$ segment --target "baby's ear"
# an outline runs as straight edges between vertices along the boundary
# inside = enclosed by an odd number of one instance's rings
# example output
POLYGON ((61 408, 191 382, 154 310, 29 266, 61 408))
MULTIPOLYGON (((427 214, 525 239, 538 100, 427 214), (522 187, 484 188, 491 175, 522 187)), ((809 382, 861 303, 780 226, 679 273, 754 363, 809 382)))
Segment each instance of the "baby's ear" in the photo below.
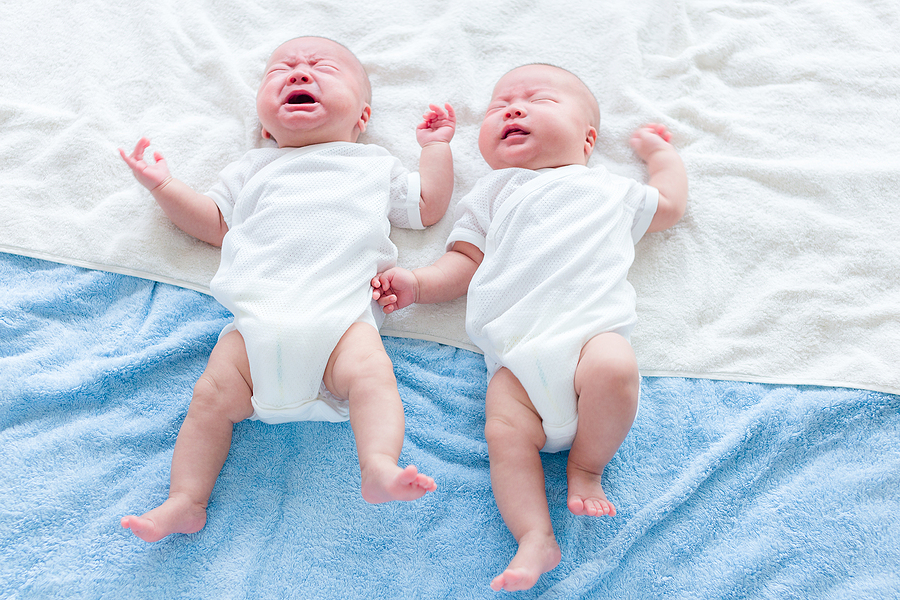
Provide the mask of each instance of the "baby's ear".
POLYGON ((357 126, 360 133, 364 133, 366 131, 367 125, 371 115, 371 107, 366 103, 358 121, 357 126))
POLYGON ((262 128, 261 131, 261 135, 263 139, 274 139, 268 131, 264 128, 262 128))
POLYGON ((590 156, 596 143, 597 137, 597 130, 592 126, 590 126, 587 132, 584 144, 584 151, 586 160, 590 156))

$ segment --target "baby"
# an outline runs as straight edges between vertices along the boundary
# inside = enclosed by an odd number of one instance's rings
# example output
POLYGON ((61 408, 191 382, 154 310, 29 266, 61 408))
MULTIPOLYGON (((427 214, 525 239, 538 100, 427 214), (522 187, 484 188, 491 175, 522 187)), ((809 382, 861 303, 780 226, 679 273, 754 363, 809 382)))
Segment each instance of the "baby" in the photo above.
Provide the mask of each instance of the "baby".
POLYGON ((131 156, 119 151, 139 182, 149 190, 171 220, 184 231, 222 249, 221 264, 210 285, 212 295, 234 314, 234 322, 223 331, 197 384, 173 452, 169 497, 163 504, 141 516, 125 516, 120 523, 148 542, 176 532, 193 533, 205 526, 207 501, 230 448, 233 424, 251 417, 271 424, 303 420, 350 421, 358 450, 363 498, 370 503, 415 499, 436 488, 435 481, 412 466, 397 465, 404 437, 404 414, 392 367, 378 332, 384 315, 371 297, 370 278, 396 263, 397 250, 388 237, 391 225, 418 229, 436 223, 446 211, 453 189, 453 168, 449 143, 456 129, 453 108, 432 106, 417 129, 417 140, 422 147, 418 173, 409 173, 382 147, 355 143, 370 119, 370 84, 363 66, 347 48, 326 38, 300 37, 282 44, 270 56, 256 99, 263 137, 276 141, 278 148, 253 149, 222 172, 219 182, 204 196, 171 176, 162 155, 155 153, 153 163, 142 158, 149 141, 141 138, 131 156))
POLYGON ((504 572, 491 581, 492 589, 520 590, 532 587, 541 574, 556 567, 562 556, 552 530, 540 454, 570 449, 567 463, 568 509, 576 515, 615 515, 615 508, 600 485, 604 469, 626 437, 637 411, 640 377, 629 337, 636 322, 635 293, 626 276, 634 257, 634 245, 647 231, 660 231, 677 223, 687 208, 687 175, 666 128, 655 123, 638 129, 630 140, 635 153, 646 163, 649 174, 648 186, 586 165, 596 142, 600 116, 597 101, 580 79, 564 69, 535 63, 514 69, 499 79, 480 130, 479 149, 493 172, 479 180, 457 209, 457 221, 447 241, 448 251, 433 265, 414 271, 393 268, 373 279, 374 297, 387 313, 414 303, 442 302, 467 294, 466 333, 484 353, 490 378, 487 390, 485 433, 488 445, 492 486, 501 515, 518 543, 518 551, 504 572))

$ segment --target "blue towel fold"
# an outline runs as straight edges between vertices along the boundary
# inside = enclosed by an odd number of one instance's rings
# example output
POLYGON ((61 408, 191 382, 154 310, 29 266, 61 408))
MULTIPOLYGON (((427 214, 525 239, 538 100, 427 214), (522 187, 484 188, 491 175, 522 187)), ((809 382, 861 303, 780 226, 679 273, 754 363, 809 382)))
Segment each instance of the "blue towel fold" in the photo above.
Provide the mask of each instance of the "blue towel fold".
MULTIPOLYGON (((0 450, 4 463, 0 500, 0 598, 494 598, 487 584, 512 558, 516 545, 501 519, 491 494, 486 446, 483 438, 485 369, 480 355, 430 342, 385 337, 405 406, 408 429, 401 459, 434 476, 439 489, 416 502, 369 505, 360 497, 358 463, 348 423, 237 424, 230 454, 211 498, 206 528, 194 535, 175 535, 148 545, 119 526, 121 515, 144 512, 166 499, 172 448, 195 382, 229 314, 207 296, 164 284, 0 254, 0 450)), ((574 517, 565 507, 565 453, 543 456, 551 514, 563 555, 562 564, 517 598, 884 598, 900 596, 900 485, 900 397, 872 392, 700 380, 644 378, 641 408, 632 430, 605 473, 605 490, 619 508, 616 518, 574 517)))

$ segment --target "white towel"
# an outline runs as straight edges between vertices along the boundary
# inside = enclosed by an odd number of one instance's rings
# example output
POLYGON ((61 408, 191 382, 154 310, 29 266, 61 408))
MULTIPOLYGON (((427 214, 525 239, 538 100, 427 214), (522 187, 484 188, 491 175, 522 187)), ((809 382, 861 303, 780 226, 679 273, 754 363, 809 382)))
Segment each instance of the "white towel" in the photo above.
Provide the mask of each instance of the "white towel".
MULTIPOLYGON (((373 118, 363 141, 384 146, 414 169, 419 151, 413 131, 428 103, 452 102, 457 111, 455 203, 488 169, 477 152, 477 131, 495 81, 508 69, 529 62, 550 62, 573 70, 596 92, 604 118, 592 163, 641 180, 646 172, 627 144, 631 131, 645 121, 659 121, 669 126, 689 172, 691 191, 687 217, 675 228, 640 241, 631 277, 638 293, 640 323, 632 338, 643 373, 847 386, 900 392, 900 250, 898 189, 900 162, 900 11, 893 1, 743 2, 739 0, 643 0, 625 3, 458 0, 454 2, 325 0, 314 3, 231 0, 211 4, 41 0, 4 6, 0 12, 0 250, 136 275, 204 291, 218 263, 218 250, 188 237, 171 225, 146 190, 137 184, 116 152, 146 135, 167 158, 174 175, 203 192, 226 164, 262 143, 254 110, 255 92, 267 54, 282 41, 303 33, 331 37, 351 47, 369 71, 374 89, 373 118)), ((383 334, 433 339, 466 348, 463 299, 443 305, 414 307, 388 317, 383 334)), ((395 231, 401 264, 415 268, 438 258, 452 223, 453 205, 445 218, 426 232, 395 231)))

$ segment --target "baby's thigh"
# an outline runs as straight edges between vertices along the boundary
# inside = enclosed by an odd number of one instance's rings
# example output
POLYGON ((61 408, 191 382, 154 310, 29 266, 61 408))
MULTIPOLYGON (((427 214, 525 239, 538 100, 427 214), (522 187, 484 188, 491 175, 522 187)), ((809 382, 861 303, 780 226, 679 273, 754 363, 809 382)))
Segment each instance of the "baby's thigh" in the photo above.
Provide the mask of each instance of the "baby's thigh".
POLYGON ((248 358, 243 338, 238 331, 232 330, 221 337, 212 351, 206 368, 195 386, 191 408, 217 411, 225 414, 235 423, 250 417, 254 413, 251 401, 252 391, 252 382, 248 358))
POLYGON ((597 335, 589 340, 582 349, 575 373, 575 393, 580 398, 583 393, 594 387, 611 387, 638 390, 640 382, 639 372, 635 354, 628 340, 619 334, 610 332, 597 335))
POLYGON ((513 436, 531 441, 537 448, 542 448, 547 440, 542 425, 542 419, 521 382, 508 368, 501 367, 493 376, 489 382, 486 397, 486 415, 485 434, 489 445, 496 443, 505 443, 506 436, 513 436))
POLYGON ((345 399, 349 398, 350 389, 361 382, 366 382, 374 386, 387 386, 396 388, 396 382, 391 361, 386 352, 378 330, 367 322, 355 322, 343 335, 329 358, 323 378, 326 388, 337 397, 345 399))

